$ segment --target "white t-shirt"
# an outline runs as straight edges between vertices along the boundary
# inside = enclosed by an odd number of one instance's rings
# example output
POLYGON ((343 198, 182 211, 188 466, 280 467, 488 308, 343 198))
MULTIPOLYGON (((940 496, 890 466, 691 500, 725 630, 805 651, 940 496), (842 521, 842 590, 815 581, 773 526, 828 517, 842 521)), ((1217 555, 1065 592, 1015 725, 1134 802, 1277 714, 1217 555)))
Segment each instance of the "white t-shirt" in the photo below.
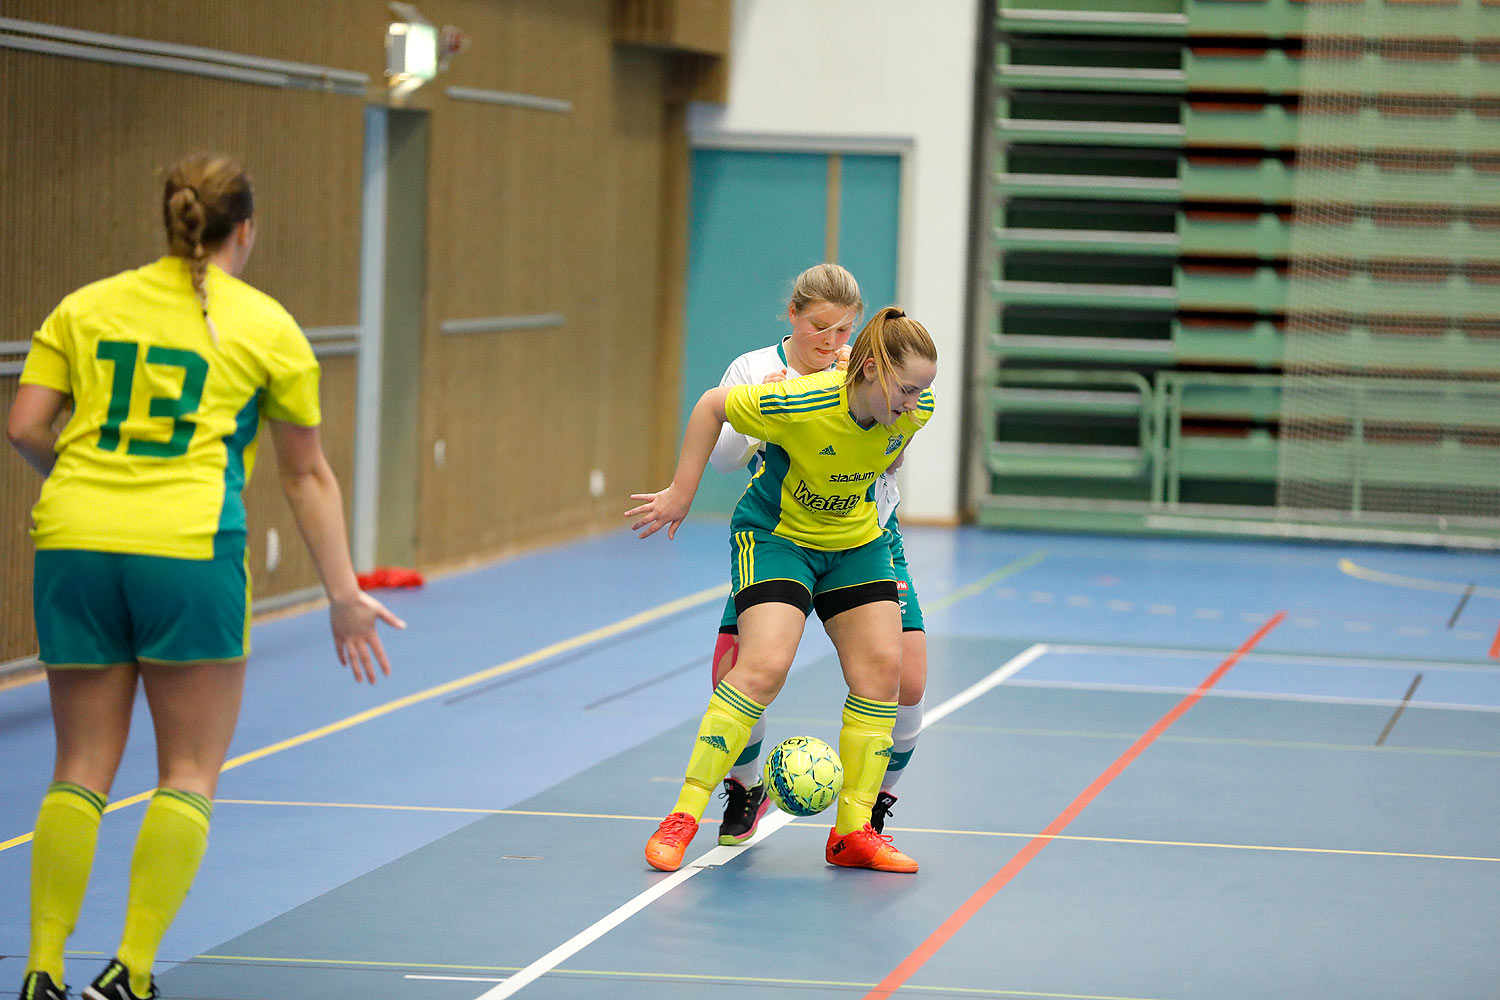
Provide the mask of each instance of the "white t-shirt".
MULTIPOLYGON (((798 374, 789 367, 784 350, 785 337, 781 342, 740 355, 728 366, 719 386, 762 384, 768 374, 785 371, 792 378, 798 374)), ((739 432, 725 422, 709 460, 716 470, 727 473, 750 466, 764 449, 764 442, 739 432)), ((885 527, 900 500, 895 471, 887 471, 876 479, 873 485, 873 494, 877 509, 877 523, 885 527)))

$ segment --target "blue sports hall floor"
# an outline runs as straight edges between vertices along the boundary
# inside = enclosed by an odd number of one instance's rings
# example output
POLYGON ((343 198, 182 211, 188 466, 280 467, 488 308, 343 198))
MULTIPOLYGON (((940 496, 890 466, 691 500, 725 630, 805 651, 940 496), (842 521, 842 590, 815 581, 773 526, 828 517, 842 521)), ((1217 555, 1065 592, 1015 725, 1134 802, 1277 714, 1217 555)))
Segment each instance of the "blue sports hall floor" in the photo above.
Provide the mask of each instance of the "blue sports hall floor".
MULTIPOLYGON (((792 821, 774 812, 747 848, 717 847, 717 799, 680 873, 648 869, 641 847, 673 798, 709 689, 708 662, 725 593, 729 552, 724 522, 690 521, 673 541, 619 533, 516 557, 384 595, 410 628, 387 639, 396 673, 373 689, 352 684, 333 656, 322 610, 258 623, 244 710, 221 785, 203 871, 163 945, 157 975, 163 998, 276 1000, 366 997, 392 1000, 917 997, 1077 1000, 1476 1000, 1500 996, 1500 570, 1496 555, 1352 545, 1096 536, 909 527, 906 546, 929 629, 928 717, 887 831, 923 866, 915 877, 833 869, 822 858, 828 816, 792 821)), ((54 755, 44 684, 0 689, 0 993, 16 990, 23 973, 30 832, 54 755)), ((91 888, 68 957, 74 990, 90 980, 117 945, 133 838, 155 773, 143 704, 102 828, 91 888)), ((843 687, 831 648, 814 618, 788 686, 768 714, 771 740, 806 733, 836 742, 843 687)))

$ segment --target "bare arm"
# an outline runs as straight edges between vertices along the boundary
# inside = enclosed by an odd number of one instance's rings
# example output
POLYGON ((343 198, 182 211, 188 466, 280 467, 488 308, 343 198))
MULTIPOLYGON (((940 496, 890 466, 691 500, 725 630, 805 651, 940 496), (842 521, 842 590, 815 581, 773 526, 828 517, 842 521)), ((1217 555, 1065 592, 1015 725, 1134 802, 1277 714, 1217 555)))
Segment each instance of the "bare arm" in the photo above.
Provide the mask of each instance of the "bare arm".
POLYGON ((678 465, 671 484, 665 490, 652 494, 632 494, 631 499, 644 502, 625 513, 625 517, 636 517, 631 530, 645 529, 638 537, 645 538, 666 526, 669 539, 674 538, 676 529, 689 511, 710 456, 726 418, 725 405, 731 387, 722 386, 706 391, 693 409, 688 421, 678 465))
POLYGON ((49 474, 56 461, 55 447, 58 436, 54 424, 68 402, 68 396, 56 390, 38 385, 24 384, 19 387, 8 417, 7 435, 10 442, 28 463, 44 476, 49 474))
POLYGON ((406 624, 358 586, 349 552, 339 486, 322 450, 318 428, 271 420, 269 424, 276 450, 282 488, 330 601, 330 620, 339 661, 352 669, 356 680, 375 681, 375 663, 386 676, 391 672, 376 626, 377 619, 399 629, 406 624))

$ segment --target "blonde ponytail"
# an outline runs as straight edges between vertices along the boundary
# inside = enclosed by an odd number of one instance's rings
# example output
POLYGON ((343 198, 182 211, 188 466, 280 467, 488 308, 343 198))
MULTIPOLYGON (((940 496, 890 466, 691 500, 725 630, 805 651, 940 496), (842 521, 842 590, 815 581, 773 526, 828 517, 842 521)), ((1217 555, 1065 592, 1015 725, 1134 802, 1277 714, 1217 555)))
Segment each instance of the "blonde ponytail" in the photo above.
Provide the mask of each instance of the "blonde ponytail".
POLYGON ((877 311, 860 332, 853 345, 845 380, 852 386, 865 380, 864 368, 867 360, 874 358, 876 380, 889 400, 891 393, 892 375, 911 355, 936 362, 938 353, 929 333, 921 323, 909 317, 901 307, 892 305, 877 311))

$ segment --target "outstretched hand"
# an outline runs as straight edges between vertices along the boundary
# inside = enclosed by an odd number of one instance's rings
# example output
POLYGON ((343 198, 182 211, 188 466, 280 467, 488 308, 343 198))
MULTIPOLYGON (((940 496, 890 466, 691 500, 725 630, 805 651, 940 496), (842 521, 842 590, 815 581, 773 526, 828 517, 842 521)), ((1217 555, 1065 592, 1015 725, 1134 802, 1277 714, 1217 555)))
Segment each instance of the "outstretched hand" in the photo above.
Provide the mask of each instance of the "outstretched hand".
POLYGON ((786 380, 789 374, 787 368, 782 369, 770 372, 763 378, 763 384, 768 384, 780 382, 786 380))
POLYGON ((367 681, 373 685, 376 681, 375 665, 385 677, 390 675, 390 666, 376 627, 377 619, 396 629, 404 629, 407 625, 379 601, 361 590, 355 597, 330 603, 330 621, 339 662, 351 669, 356 682, 367 681))
POLYGON ((632 494, 630 499, 643 502, 625 513, 624 517, 637 519, 631 524, 631 530, 640 532, 638 537, 643 539, 666 527, 669 539, 675 538, 675 531, 690 509, 692 498, 691 494, 684 500, 675 493, 673 486, 656 493, 632 494))

